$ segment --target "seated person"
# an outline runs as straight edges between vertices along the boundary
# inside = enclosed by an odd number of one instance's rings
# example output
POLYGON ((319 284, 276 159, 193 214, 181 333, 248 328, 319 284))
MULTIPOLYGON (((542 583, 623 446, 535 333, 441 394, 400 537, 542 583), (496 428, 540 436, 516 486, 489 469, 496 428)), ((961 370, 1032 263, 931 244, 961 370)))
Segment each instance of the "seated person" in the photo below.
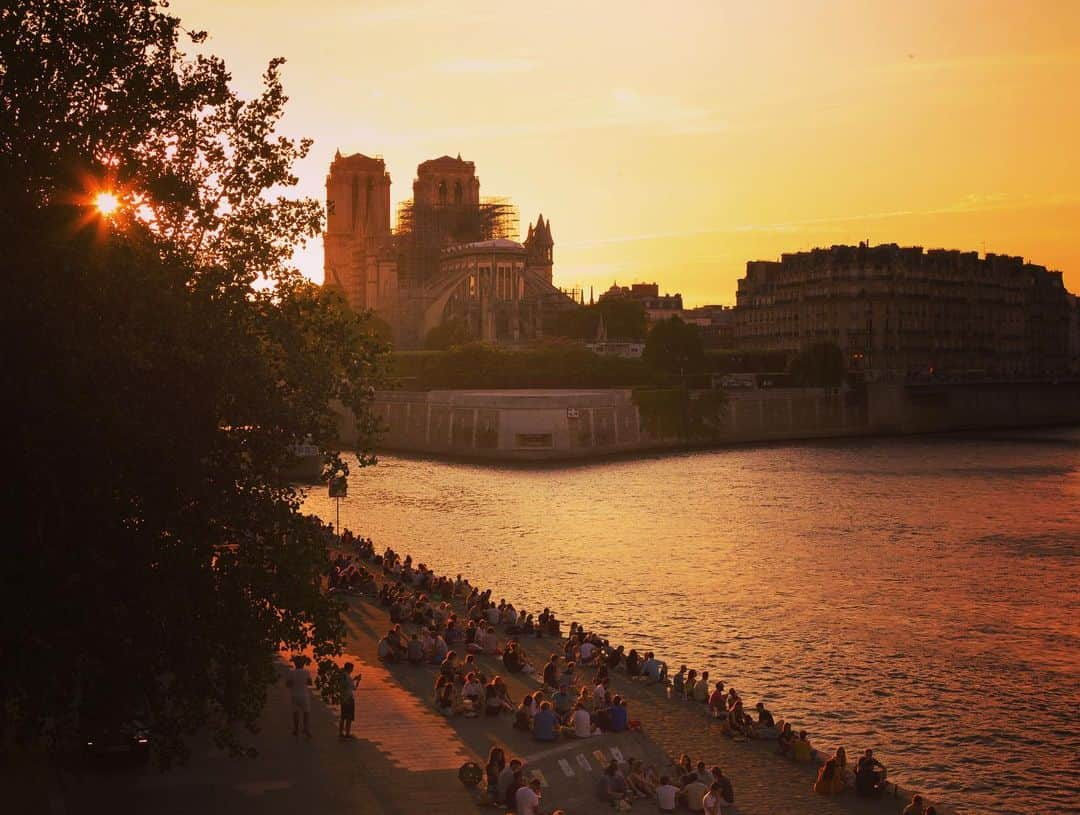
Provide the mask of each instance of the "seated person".
MULTIPOLYGON (((532 719, 529 708, 523 699, 515 711, 515 717, 513 725, 514 729, 529 732, 532 728, 532 719)), ((532 699, 527 696, 526 699, 532 699)))
POLYGON ((785 723, 777 738, 778 744, 778 752, 782 755, 791 755, 795 739, 795 735, 789 722, 785 723))
POLYGON ((544 701, 533 719, 532 726, 532 737, 538 741, 555 741, 558 736, 558 719, 550 702, 544 701))
POLYGON ((517 673, 521 671, 524 665, 524 662, 515 642, 511 640, 507 645, 503 654, 503 662, 506 669, 509 673, 517 673))
POLYGON ((626 672, 629 677, 634 678, 641 674, 641 659, 636 649, 631 649, 626 658, 626 672))
POLYGON ((708 698, 710 690, 708 679, 709 675, 709 671, 702 671, 700 679, 695 685, 693 689, 693 693, 692 697, 694 701, 704 705, 708 698))
POLYGON ((457 667, 456 660, 456 653, 453 651, 448 651, 439 667, 439 673, 443 676, 452 679, 456 672, 457 667))
POLYGON ((559 676, 558 681, 558 688, 568 691, 574 685, 575 679, 575 663, 571 661, 566 664, 564 669, 559 676))
POLYGON ((720 794, 724 802, 729 805, 734 805, 734 795, 733 786, 729 778, 725 775, 720 767, 713 767, 711 773, 713 782, 720 784, 720 794))
POLYGON ((559 685, 558 654, 552 653, 549 660, 545 665, 543 671, 543 682, 544 686, 554 690, 559 685))
POLYGON ((693 696, 694 690, 698 682, 696 670, 691 669, 687 675, 683 683, 683 695, 686 700, 692 700, 693 696))
POLYGON ((807 762, 811 760, 812 754, 812 748, 807 736, 807 731, 801 730, 797 738, 792 745, 792 756, 796 761, 807 762))
POLYGON ((573 701, 565 689, 561 688, 553 695, 552 701, 552 705, 554 712, 561 722, 565 721, 573 709, 573 701))
POLYGON ((721 681, 717 681, 707 701, 710 713, 714 718, 719 718, 725 714, 725 710, 726 702, 724 690, 724 683, 721 681))
POLYGON ((679 788, 671 784, 669 776, 664 775, 659 780, 659 785, 656 790, 656 800, 658 808, 661 813, 674 813, 678 804, 679 788))
POLYGON ((625 779, 619 771, 617 763, 613 759, 605 769, 598 780, 597 787, 598 797, 605 802, 614 803, 628 798, 628 787, 625 779))
POLYGON ((596 658, 598 652, 595 645, 590 641, 586 639, 581 644, 579 648, 579 662, 584 665, 591 665, 596 658))
POLYGON ((629 772, 627 775, 627 783, 631 794, 636 797, 647 799, 654 798, 658 786, 649 780, 645 772, 644 766, 639 759, 631 757, 629 761, 629 772))
POLYGON ((699 780, 696 774, 690 774, 683 779, 684 782, 679 794, 681 799, 689 811, 699 812, 703 810, 703 800, 709 788, 699 780))
POLYGON ((471 710, 475 711, 479 711, 483 695, 483 686, 479 681, 475 673, 471 672, 467 674, 461 692, 462 700, 468 704, 471 710))
POLYGON ((397 656, 395 650, 391 644, 390 640, 386 637, 382 637, 378 642, 377 647, 378 658, 384 662, 393 663, 397 661, 397 656))
POLYGON ((568 734, 578 738, 587 738, 598 732, 593 726, 590 714, 580 702, 575 705, 571 720, 571 726, 568 734))
POLYGON ((626 730, 629 724, 628 713, 625 701, 620 695, 616 695, 612 701, 612 705, 608 713, 609 725, 610 732, 622 732, 626 730))
POLYGON ((417 634, 414 633, 408 643, 406 652, 409 663, 415 665, 423 664, 424 658, 424 653, 422 644, 417 634))
POLYGON ((447 716, 457 713, 460 709, 456 703, 453 682, 442 676, 439 676, 436 686, 435 697, 436 706, 440 713, 447 716))
POLYGON ((679 671, 672 679, 672 695, 684 695, 685 691, 685 687, 687 667, 686 665, 682 665, 679 671))
POLYGON ((871 749, 867 749, 862 757, 858 761, 855 774, 855 783, 856 791, 859 795, 870 796, 876 796, 881 794, 885 787, 885 781, 887 774, 886 768, 874 757, 871 749))
POLYGON ((842 790, 844 786, 843 780, 834 758, 829 758, 819 770, 817 777, 812 787, 813 792, 824 795, 832 795, 842 790))
POLYGON ((499 654, 498 641, 494 627, 489 625, 480 637, 480 643, 483 653, 490 656, 495 656, 499 654))
POLYGON ((495 676, 485 687, 485 715, 490 716, 497 716, 504 710, 515 710, 511 701, 506 687, 499 676, 495 676))
POLYGON ((642 672, 648 684, 655 684, 663 682, 666 678, 666 663, 656 659, 653 652, 648 652, 642 665, 642 672))
POLYGON ((770 711, 766 709, 763 702, 759 702, 755 705, 757 712, 757 718, 758 724, 764 728, 775 728, 775 721, 773 716, 770 711))

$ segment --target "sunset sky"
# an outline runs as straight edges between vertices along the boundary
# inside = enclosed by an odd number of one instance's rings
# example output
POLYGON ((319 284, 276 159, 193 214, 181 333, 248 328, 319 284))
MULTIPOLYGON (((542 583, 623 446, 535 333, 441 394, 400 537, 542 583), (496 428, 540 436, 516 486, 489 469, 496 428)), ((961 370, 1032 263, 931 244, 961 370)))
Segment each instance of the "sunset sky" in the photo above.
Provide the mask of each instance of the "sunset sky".
MULTIPOLYGON (((658 281, 663 291, 682 292, 687 304, 731 303, 747 259, 773 259, 783 252, 864 240, 1015 254, 1064 272, 1067 287, 1080 292, 1080 2, 910 0, 702 2, 448 2, 444 0, 305 0, 174 0, 170 6, 189 28, 210 31, 209 49, 228 61, 238 90, 252 95, 269 57, 285 56, 284 80, 291 99, 283 131, 316 139, 310 157, 298 167, 301 192, 323 199, 325 174, 335 150, 383 155, 391 174, 393 203, 408 198, 418 162, 457 153, 476 163, 483 195, 509 195, 520 208, 523 231, 540 211, 553 222, 556 285, 607 288, 613 282, 658 281)), ((296 258, 303 272, 322 279, 322 244, 316 241, 296 258)))

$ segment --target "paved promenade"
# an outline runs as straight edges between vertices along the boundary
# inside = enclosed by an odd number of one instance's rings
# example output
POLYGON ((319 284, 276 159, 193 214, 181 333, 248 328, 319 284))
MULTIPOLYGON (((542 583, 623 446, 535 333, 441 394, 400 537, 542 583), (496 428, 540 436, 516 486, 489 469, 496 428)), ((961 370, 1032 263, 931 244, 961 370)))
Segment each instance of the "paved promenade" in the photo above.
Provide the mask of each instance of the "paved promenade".
MULTIPOLYGON (((642 720, 645 734, 670 758, 687 752, 695 763, 704 759, 709 766, 720 765, 734 784, 737 801, 733 811, 741 815, 772 815, 776 813, 804 813, 877 815, 899 813, 908 801, 887 796, 879 800, 862 799, 849 792, 829 797, 818 795, 809 790, 817 771, 816 765, 798 764, 777 755, 772 741, 736 742, 720 734, 718 724, 705 715, 701 706, 669 699, 665 689, 636 682, 617 672, 612 675, 612 688, 628 699, 630 718, 642 720)), ((540 746, 526 735, 513 730, 509 719, 455 719, 447 720, 464 743, 478 756, 485 755, 492 744, 499 744, 515 755, 529 757, 540 746)), ((350 614, 350 642, 364 635, 375 637, 384 635, 390 624, 387 613, 368 602, 352 600, 350 614)), ((424 697, 429 708, 434 671, 405 665, 390 668, 403 686, 424 697)), ((514 699, 541 686, 536 678, 503 673, 501 662, 485 657, 478 657, 486 671, 504 676, 514 699)), ((560 653, 565 640, 522 638, 522 642, 534 665, 542 665, 551 651, 560 653)), ((635 811, 652 812, 654 808, 641 801, 634 806, 635 811)), ((557 776, 548 779, 556 791, 565 780, 557 776)), ((854 754, 859 745, 848 745, 849 756, 854 754)), ((597 811, 611 812, 606 806, 597 811)))
MULTIPOLYGON (((586 741, 570 740, 541 745, 512 728, 510 718, 447 719, 437 714, 431 701, 434 670, 406 665, 384 666, 376 658, 376 640, 390 628, 387 612, 370 602, 350 598, 346 656, 361 674, 353 741, 336 738, 336 710, 315 699, 311 719, 312 739, 292 737, 288 693, 281 684, 271 688, 259 733, 250 740, 259 753, 252 759, 230 759, 205 739, 196 740, 190 765, 162 775, 154 769, 106 774, 64 775, 41 796, 37 811, 65 815, 88 812, 229 815, 316 812, 320 815, 411 815, 415 813, 465 813, 481 811, 457 778, 458 767, 470 758, 482 766, 490 746, 498 744, 544 776, 544 810, 562 806, 571 815, 611 812, 591 795, 600 767, 612 757, 635 755, 656 766, 681 753, 723 767, 735 788, 738 815, 768 815, 772 813, 899 813, 902 800, 865 801, 847 793, 829 799, 809 792, 815 769, 775 756, 771 742, 733 743, 697 706, 668 699, 665 689, 629 681, 622 673, 613 675, 613 688, 628 698, 631 718, 643 721, 644 733, 611 734, 586 741)), ((522 640, 535 665, 542 664, 550 652, 561 649, 561 642, 549 638, 522 640)), ((534 677, 503 674, 513 699, 540 686, 534 677)), ((480 656, 485 671, 501 673, 501 662, 480 656)), ((654 805, 638 801, 632 811, 654 813, 654 805)))

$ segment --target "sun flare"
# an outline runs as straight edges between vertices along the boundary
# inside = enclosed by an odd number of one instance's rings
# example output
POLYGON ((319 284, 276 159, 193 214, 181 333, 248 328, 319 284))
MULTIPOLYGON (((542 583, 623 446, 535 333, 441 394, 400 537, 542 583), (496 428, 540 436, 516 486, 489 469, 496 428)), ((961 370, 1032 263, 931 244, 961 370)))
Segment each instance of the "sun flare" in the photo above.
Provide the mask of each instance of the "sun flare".
POLYGON ((94 198, 94 204, 100 214, 108 218, 115 213, 120 205, 119 199, 113 194, 109 192, 101 192, 94 198))

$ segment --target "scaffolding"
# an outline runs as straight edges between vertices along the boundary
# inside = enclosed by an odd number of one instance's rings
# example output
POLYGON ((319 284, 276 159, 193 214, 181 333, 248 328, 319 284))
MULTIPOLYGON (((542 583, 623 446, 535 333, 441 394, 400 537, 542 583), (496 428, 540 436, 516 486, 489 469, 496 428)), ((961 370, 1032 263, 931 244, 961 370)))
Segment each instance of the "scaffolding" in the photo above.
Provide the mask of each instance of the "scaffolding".
POLYGON ((442 250, 449 246, 498 239, 519 240, 519 211, 507 197, 482 198, 479 204, 418 204, 411 200, 399 204, 395 237, 399 260, 399 275, 420 285, 432 279, 438 274, 439 260, 442 250))

